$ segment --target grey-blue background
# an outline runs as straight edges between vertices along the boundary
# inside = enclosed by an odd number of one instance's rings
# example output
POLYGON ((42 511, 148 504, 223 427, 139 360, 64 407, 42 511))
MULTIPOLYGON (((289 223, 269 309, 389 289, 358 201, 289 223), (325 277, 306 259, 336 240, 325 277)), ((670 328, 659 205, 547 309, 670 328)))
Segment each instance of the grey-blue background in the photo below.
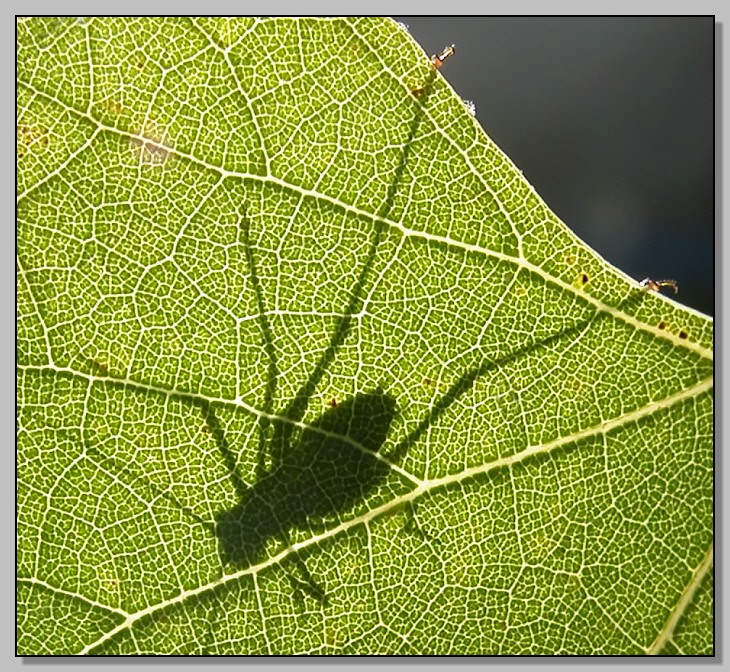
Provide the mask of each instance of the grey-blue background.
POLYGON ((583 240, 631 277, 675 278, 681 286, 677 300, 713 316, 714 304, 714 17, 394 17, 405 24, 429 55, 454 42, 457 53, 441 71, 461 97, 475 102, 477 118, 487 133, 520 169, 553 211, 583 240))

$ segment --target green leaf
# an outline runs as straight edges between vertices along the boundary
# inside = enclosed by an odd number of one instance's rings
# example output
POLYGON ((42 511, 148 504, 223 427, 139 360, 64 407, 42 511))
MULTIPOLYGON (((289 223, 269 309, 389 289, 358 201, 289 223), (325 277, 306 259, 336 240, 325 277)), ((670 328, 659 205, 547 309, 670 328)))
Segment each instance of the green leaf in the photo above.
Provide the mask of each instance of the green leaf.
POLYGON ((43 18, 18 21, 17 377, 18 411, 17 591, 19 654, 285 654, 289 653, 570 654, 712 653, 713 323, 664 296, 644 291, 574 237, 487 136, 430 60, 404 30, 387 19, 43 18))

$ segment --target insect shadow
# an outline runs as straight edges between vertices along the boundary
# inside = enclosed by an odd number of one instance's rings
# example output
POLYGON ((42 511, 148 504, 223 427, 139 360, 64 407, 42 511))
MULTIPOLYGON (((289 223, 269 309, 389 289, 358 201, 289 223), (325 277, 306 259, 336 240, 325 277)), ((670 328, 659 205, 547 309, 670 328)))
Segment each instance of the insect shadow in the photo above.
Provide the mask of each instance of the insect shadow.
MULTIPOLYGON (((276 538, 288 546, 291 528, 310 528, 332 516, 338 516, 350 509, 387 477, 391 467, 379 454, 396 412, 396 401, 380 388, 337 403, 312 423, 304 426, 302 419, 321 379, 349 334, 356 314, 361 311, 384 228, 383 221, 391 209, 412 149, 412 143, 424 112, 424 104, 436 75, 434 69, 424 81, 425 94, 415 109, 400 159, 387 193, 374 219, 371 242, 360 272, 351 289, 349 301, 334 327, 328 344, 306 379, 283 412, 274 415, 273 406, 279 373, 273 334, 251 240, 251 225, 245 203, 239 208, 239 232, 257 305, 263 348, 268 359, 267 378, 258 426, 257 481, 252 484, 245 483, 236 469, 237 461, 218 422, 213 407, 208 402, 197 402, 215 440, 239 501, 234 507, 216 514, 215 530, 222 564, 239 568, 249 566, 262 558, 267 541, 276 538), (267 470, 267 461, 273 465, 267 470)), ((306 581, 298 586, 321 600, 324 594, 309 574, 302 560, 295 559, 306 581)))
MULTIPOLYGON (((390 209, 420 116, 420 112, 415 116, 395 179, 374 223, 371 245, 342 316, 335 325, 328 344, 308 377, 283 412, 274 413, 273 406, 279 375, 276 350, 250 239, 250 223, 242 207, 240 225, 249 273, 256 296, 263 347, 268 359, 268 368, 258 425, 258 466, 254 483, 246 483, 237 472, 237 459, 217 418, 214 405, 202 398, 184 394, 174 395, 199 409, 221 455, 238 500, 233 507, 217 512, 213 523, 203 520, 177 502, 171 493, 161 493, 207 528, 217 541, 221 564, 239 569, 251 566, 264 557, 268 543, 276 539, 288 546, 290 532, 295 528, 311 530, 318 524, 327 526, 343 516, 386 480, 390 471, 389 463, 396 463, 478 378, 534 350, 551 347, 560 339, 575 336, 593 320, 608 319, 607 313, 598 313, 537 342, 522 345, 498 360, 480 362, 464 373, 434 404, 418 425, 387 455, 380 454, 397 411, 395 399, 380 388, 358 394, 337 404, 306 425, 301 421, 320 381, 350 332, 354 317, 362 307, 382 231, 377 219, 384 219, 390 209)), ((292 586, 326 604, 326 594, 309 573, 304 562, 296 552, 291 557, 304 580, 290 575, 292 586)), ((637 291, 625 301, 627 305, 642 301, 645 293, 637 291)), ((230 590, 230 584, 224 583, 215 590, 230 590)), ((424 98, 416 103, 421 110, 424 98)))
MULTIPOLYGON (((391 210, 412 150, 413 139, 423 116, 435 74, 434 69, 423 82, 424 94, 412 102, 414 112, 400 159, 387 193, 373 219, 372 238, 359 274, 349 292, 350 298, 334 327, 329 341, 310 373, 283 411, 274 413, 274 401, 280 374, 273 332, 250 238, 251 225, 244 202, 239 209, 239 231, 256 300, 262 347, 268 360, 266 382, 259 417, 256 480, 249 484, 238 474, 236 452, 229 445, 225 430, 218 421, 215 404, 195 395, 173 395, 198 409, 216 444, 238 500, 232 508, 216 512, 214 523, 203 519, 183 505, 169 492, 159 493, 207 529, 217 540, 222 567, 246 568, 263 559, 268 543, 275 538, 288 547, 290 532, 295 528, 313 530, 318 525, 327 526, 338 520, 386 479, 393 464, 402 458, 409 444, 403 444, 385 459, 380 453, 396 413, 396 400, 379 387, 336 403, 313 422, 305 424, 303 418, 320 382, 351 330, 355 317, 362 309, 385 226, 382 222, 391 210)), ((303 560, 296 552, 290 556, 304 580, 289 575, 294 588, 326 604, 326 594, 309 573, 303 560)))
MULTIPOLYGON (((215 533, 219 541, 221 561, 236 567, 249 566, 261 557, 266 542, 274 537, 288 541, 288 531, 294 527, 311 528, 312 521, 347 511, 387 477, 390 467, 376 456, 385 440, 396 410, 395 400, 378 388, 373 392, 360 394, 328 410, 313 423, 305 427, 283 453, 281 461, 251 486, 246 487, 237 476, 232 476, 240 502, 236 506, 217 515, 215 533)), ((208 422, 215 422, 209 411, 208 422)), ((221 435, 217 440, 226 441, 221 435)))
MULTIPOLYGON (((354 314, 361 308, 383 229, 378 223, 375 227, 369 250, 344 311, 335 326, 329 342, 307 378, 282 413, 273 414, 273 404, 279 373, 272 332, 250 240, 250 224, 244 206, 240 211, 240 228, 250 276, 257 300, 263 345, 269 361, 262 411, 258 418, 258 444, 256 482, 248 485, 238 473, 236 457, 210 403, 200 400, 196 402, 220 452, 238 499, 234 508, 217 513, 214 527, 222 566, 247 567, 262 559, 267 541, 277 539, 286 546, 290 546, 289 533, 292 528, 313 529, 329 517, 341 515, 360 501, 388 475, 390 467, 378 454, 386 438, 396 411, 396 400, 379 388, 336 403, 312 423, 304 424, 302 420, 319 383, 351 329, 354 314)), ((304 581, 290 575, 293 586, 322 602, 326 602, 325 593, 309 573, 303 561, 294 553, 294 560, 304 581)))
MULTIPOLYGON (((168 499, 217 538, 222 562, 242 568, 250 565, 261 555, 268 540, 277 537, 286 540, 292 527, 311 526, 313 519, 342 513, 379 484, 391 468, 377 456, 396 412, 395 401, 381 389, 342 402, 299 431, 298 438, 289 433, 294 439, 278 465, 249 486, 237 476, 224 431, 219 424, 212 405, 206 400, 186 394, 174 396, 200 410, 228 466, 239 500, 235 506, 218 514, 214 524, 202 518, 179 502, 170 491, 160 489, 90 442, 85 440, 86 451, 100 463, 108 462, 116 473, 126 473, 131 480, 141 480, 159 496, 168 499)), ((392 463, 397 462, 479 378, 528 354, 551 349, 562 340, 576 338, 588 325, 612 318, 608 312, 599 311, 535 342, 521 345, 499 359, 482 361, 466 371, 441 395, 421 421, 385 458, 392 463)), ((224 618, 225 597, 238 584, 220 581, 203 594, 191 596, 190 601, 205 610, 210 642, 214 641, 213 630, 219 618, 224 618)), ((308 571, 304 561, 295 553, 290 556, 303 579, 296 577, 285 567, 292 587, 300 596, 303 592, 323 605, 327 605, 327 596, 308 571)), ((633 306, 644 299, 645 291, 638 290, 614 306, 618 309, 633 306)), ((406 525, 419 536, 428 537, 427 531, 419 530, 412 507, 406 525)), ((141 628, 159 618, 159 612, 145 615, 135 626, 141 628)), ((113 638, 103 643, 95 653, 100 653, 113 644, 113 638)), ((111 380, 109 384, 125 389, 128 383, 111 380)), ((550 459, 543 455, 531 459, 550 459)))

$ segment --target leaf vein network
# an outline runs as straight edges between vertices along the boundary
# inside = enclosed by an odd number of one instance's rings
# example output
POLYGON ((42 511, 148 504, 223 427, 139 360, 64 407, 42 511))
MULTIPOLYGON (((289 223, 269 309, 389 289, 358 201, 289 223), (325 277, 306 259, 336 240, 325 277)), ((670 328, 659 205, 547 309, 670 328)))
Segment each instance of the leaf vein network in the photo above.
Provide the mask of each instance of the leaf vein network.
MULTIPOLYGON (((74 157, 90 145, 94 137, 103 131, 117 134, 131 140, 142 141, 219 174, 223 178, 229 177, 258 182, 263 185, 274 185, 303 197, 321 201, 357 217, 371 220, 375 224, 381 224, 398 231, 405 237, 412 237, 436 244, 469 252, 505 262, 540 276, 563 291, 579 297, 595 307, 597 311, 607 313, 637 329, 650 333, 657 337, 694 352, 712 361, 714 356, 712 349, 651 325, 645 323, 615 306, 609 305, 598 298, 549 273, 521 256, 514 256, 478 245, 456 240, 448 236, 434 234, 410 228, 402 223, 359 208, 334 197, 298 186, 272 175, 261 175, 231 171, 174 148, 104 124, 84 113, 70 107, 56 98, 27 84, 23 83, 31 92, 48 99, 70 112, 92 121, 96 126, 89 139, 75 152, 74 157)), ((68 159, 64 164, 38 181, 18 196, 18 203, 60 171, 72 159, 68 159)), ((642 291, 637 287, 628 291, 642 291)))

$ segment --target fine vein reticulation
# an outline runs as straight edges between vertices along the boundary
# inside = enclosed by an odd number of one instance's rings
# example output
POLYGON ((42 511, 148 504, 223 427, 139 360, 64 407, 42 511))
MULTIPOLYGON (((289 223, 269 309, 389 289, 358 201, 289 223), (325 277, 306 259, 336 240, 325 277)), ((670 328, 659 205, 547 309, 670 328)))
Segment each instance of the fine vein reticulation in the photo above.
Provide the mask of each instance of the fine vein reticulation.
POLYGON ((697 598, 712 570, 712 321, 661 296, 649 295, 577 240, 555 217, 471 117, 441 75, 402 29, 389 20, 141 20, 122 29, 111 19, 21 21, 18 82, 19 510, 19 653, 390 653, 657 653, 688 650, 697 598), (32 618, 49 604, 83 617, 62 644, 32 618), (175 32, 174 49, 157 51, 166 30, 175 32), (122 63, 106 61, 116 44, 124 45, 122 63), (47 146, 57 153, 31 164, 47 146))

